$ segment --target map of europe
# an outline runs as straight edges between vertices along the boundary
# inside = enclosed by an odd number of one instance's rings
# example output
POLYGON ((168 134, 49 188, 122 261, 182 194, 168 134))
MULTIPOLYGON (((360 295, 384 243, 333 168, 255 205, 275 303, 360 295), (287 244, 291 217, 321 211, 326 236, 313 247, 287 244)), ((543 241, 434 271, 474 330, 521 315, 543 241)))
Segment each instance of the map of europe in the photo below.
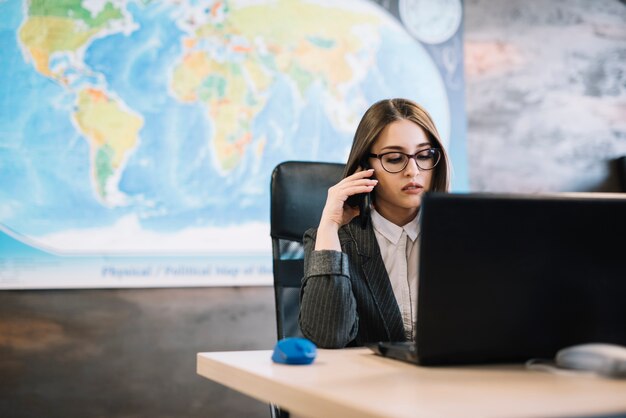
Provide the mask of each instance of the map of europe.
POLYGON ((386 97, 410 97, 426 105, 446 139, 450 126, 444 83, 424 48, 383 7, 368 1, 243 0, 171 1, 95 0, 5 0, 0 2, 0 110, 0 226, 26 242, 61 254, 164 251, 169 252, 269 253, 269 184, 272 168, 285 160, 345 161, 356 125, 369 104, 386 97))

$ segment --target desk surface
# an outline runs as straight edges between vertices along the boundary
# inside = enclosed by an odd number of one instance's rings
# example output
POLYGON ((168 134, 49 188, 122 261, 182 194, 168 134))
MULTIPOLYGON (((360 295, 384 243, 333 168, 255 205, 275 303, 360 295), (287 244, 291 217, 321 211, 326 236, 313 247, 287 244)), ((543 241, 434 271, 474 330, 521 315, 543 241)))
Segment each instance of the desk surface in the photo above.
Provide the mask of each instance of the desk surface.
POLYGON ((271 351, 251 351, 199 353, 197 357, 197 373, 205 377, 262 401, 279 405, 288 410, 294 415, 308 417, 407 417, 478 416, 482 417, 585 416, 626 413, 626 380, 616 380, 584 374, 566 375, 527 370, 520 365, 448 367, 422 367, 376 356, 366 348, 335 350, 319 350, 314 364, 306 366, 293 366, 274 364, 271 360, 271 351))

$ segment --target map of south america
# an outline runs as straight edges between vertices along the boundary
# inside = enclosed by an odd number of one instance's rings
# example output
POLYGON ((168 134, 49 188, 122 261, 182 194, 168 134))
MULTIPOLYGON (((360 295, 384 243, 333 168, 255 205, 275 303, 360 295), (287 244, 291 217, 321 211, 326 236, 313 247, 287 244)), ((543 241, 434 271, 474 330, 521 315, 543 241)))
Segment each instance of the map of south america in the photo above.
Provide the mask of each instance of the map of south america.
POLYGON ((116 185, 126 160, 139 141, 139 131, 143 123, 142 118, 127 108, 124 102, 106 90, 106 83, 86 66, 83 59, 85 50, 94 39, 125 30, 129 22, 128 15, 110 2, 103 2, 93 11, 84 7, 89 3, 76 0, 60 3, 41 0, 33 0, 27 7, 27 16, 19 31, 19 38, 26 53, 36 70, 43 75, 57 82, 75 97, 75 109, 72 115, 76 127, 84 136, 90 147, 90 162, 94 191, 103 204, 109 206, 123 204, 124 200, 116 185))

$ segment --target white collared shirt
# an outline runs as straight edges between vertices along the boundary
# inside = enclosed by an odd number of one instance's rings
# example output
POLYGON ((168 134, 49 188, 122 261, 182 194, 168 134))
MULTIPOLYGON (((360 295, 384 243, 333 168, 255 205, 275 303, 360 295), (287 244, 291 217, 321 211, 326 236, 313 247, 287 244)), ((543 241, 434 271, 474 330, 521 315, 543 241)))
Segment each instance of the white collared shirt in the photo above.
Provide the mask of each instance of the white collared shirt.
POLYGON ((417 314, 416 308, 418 277, 419 239, 419 214, 410 222, 402 227, 398 226, 386 219, 372 208, 371 217, 375 235, 380 248, 381 255, 390 279, 393 291, 399 306, 402 317, 406 339, 410 341, 415 341, 414 326, 417 314))

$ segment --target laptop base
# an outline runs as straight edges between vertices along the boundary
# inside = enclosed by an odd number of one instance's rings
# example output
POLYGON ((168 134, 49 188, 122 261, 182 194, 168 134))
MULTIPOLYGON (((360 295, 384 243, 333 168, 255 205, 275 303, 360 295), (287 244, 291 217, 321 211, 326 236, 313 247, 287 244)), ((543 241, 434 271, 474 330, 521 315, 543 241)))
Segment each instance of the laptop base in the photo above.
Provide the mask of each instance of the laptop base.
POLYGON ((366 347, 378 355, 414 364, 419 364, 415 342, 377 342, 366 344, 366 347))

